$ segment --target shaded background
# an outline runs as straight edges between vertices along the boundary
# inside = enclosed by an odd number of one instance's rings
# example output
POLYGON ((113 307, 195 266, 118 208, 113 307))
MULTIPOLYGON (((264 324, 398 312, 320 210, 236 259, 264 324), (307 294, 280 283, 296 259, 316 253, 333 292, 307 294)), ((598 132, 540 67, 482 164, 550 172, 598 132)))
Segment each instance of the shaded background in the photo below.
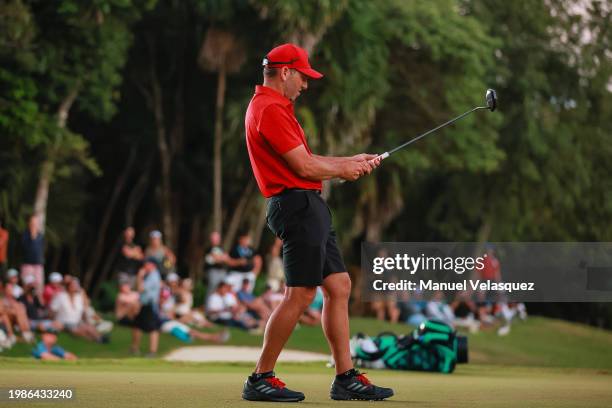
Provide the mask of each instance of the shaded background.
MULTIPOLYGON (((312 65, 327 75, 320 81, 311 81, 309 90, 298 102, 295 109, 314 151, 320 154, 341 155, 383 151, 482 102, 488 86, 498 91, 499 110, 492 114, 476 114, 394 156, 372 175, 344 185, 325 185, 348 264, 358 265, 361 241, 612 241, 612 192, 610 4, 598 1, 377 1, 218 0, 200 1, 73 0, 47 1, 4 0, 0 3, 0 217, 10 232, 9 265, 20 263, 19 237, 32 211, 46 216, 46 270, 75 274, 101 303, 109 290, 122 228, 134 224, 139 242, 144 243, 150 229, 162 229, 166 242, 177 254, 179 273, 199 280, 208 231, 221 229, 227 247, 240 229, 250 229, 257 247, 265 254, 274 236, 264 228, 264 202, 255 186, 244 143, 243 115, 256 83, 261 83, 261 60, 269 48, 290 40, 310 51, 312 65)), ((529 311, 611 327, 611 304, 532 304, 529 311)))

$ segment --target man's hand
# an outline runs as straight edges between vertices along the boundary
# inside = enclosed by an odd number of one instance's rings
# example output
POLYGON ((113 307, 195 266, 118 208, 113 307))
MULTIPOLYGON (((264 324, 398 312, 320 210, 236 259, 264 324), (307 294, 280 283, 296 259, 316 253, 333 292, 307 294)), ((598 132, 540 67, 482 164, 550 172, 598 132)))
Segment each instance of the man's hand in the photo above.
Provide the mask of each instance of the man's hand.
POLYGON ((381 162, 381 160, 378 155, 362 153, 348 158, 348 160, 343 165, 343 169, 341 177, 342 179, 352 181, 356 180, 363 175, 370 174, 372 170, 379 166, 381 162))
POLYGON ((341 176, 342 179, 350 181, 354 181, 366 174, 369 174, 373 168, 368 161, 354 161, 346 161, 343 165, 341 176))

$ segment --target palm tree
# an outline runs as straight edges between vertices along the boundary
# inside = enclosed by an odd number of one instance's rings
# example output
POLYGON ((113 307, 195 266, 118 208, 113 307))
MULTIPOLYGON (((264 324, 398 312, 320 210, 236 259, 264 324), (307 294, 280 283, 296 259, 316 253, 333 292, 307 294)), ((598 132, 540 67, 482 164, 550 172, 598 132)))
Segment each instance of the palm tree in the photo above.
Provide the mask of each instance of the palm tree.
POLYGON ((243 44, 232 32, 211 26, 207 32, 198 56, 198 64, 204 70, 216 72, 218 77, 216 99, 215 124, 214 130, 213 167, 213 229, 221 232, 222 216, 222 159, 221 155, 226 86, 226 79, 227 75, 238 71, 245 60, 246 54, 243 44))

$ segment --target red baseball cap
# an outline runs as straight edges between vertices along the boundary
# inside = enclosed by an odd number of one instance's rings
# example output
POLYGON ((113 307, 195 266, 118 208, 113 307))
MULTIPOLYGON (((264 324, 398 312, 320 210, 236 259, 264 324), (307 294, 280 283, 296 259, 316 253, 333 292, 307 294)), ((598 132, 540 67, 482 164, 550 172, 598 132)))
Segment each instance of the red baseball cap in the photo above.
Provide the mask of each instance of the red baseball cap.
POLYGON ((311 68, 308 59, 308 53, 302 48, 290 43, 286 43, 272 49, 263 60, 263 66, 268 66, 271 68, 279 68, 284 66, 295 69, 305 75, 316 80, 324 76, 322 74, 311 68))

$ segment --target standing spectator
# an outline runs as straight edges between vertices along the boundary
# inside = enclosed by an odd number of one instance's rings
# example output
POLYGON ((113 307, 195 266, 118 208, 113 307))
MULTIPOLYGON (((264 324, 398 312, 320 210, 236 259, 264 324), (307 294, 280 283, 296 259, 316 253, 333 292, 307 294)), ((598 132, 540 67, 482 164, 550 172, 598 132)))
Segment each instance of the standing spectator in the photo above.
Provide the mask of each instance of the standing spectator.
POLYGON ((174 271, 174 269, 176 262, 176 258, 173 252, 166 246, 162 243, 162 232, 155 230, 149 234, 149 244, 145 251, 145 256, 148 258, 153 258, 159 269, 158 271, 164 276, 169 273, 174 271))
POLYGON ((63 282, 63 278, 61 274, 57 272, 52 272, 49 276, 49 283, 45 286, 43 291, 42 298, 43 305, 48 306, 50 305, 55 295, 60 292, 64 290, 63 282))
POLYGON ((205 256, 205 268, 207 283, 207 289, 206 298, 208 298, 215 290, 220 282, 224 281, 227 274, 226 265, 226 261, 228 257, 221 245, 221 236, 219 232, 215 231, 209 235, 210 247, 205 256))
POLYGON ((13 296, 16 300, 17 299, 23 294, 23 289, 19 284, 19 274, 17 270, 12 268, 7 271, 7 281, 13 285, 13 296))
POLYGON ((282 285, 285 281, 284 271, 282 259, 280 255, 282 247, 282 239, 276 238, 273 244, 270 248, 267 259, 267 283, 274 292, 279 291, 282 285))
POLYGON ((9 237, 9 231, 3 228, 2 219, 0 219, 0 274, 4 274, 7 268, 7 253, 9 237))
POLYGON ((242 285, 243 279, 249 279, 251 288, 254 288, 255 280, 261 269, 262 263, 261 256, 256 254, 255 250, 251 245, 251 238, 248 232, 240 234, 237 244, 230 252, 227 262, 231 270, 226 281, 231 285, 234 292, 238 292, 242 285))
POLYGON ((159 303, 161 288, 161 277, 155 258, 146 258, 144 264, 138 273, 137 280, 137 289, 140 295, 140 301, 141 307, 139 312, 135 319, 135 327, 132 333, 132 352, 135 353, 139 351, 142 332, 149 333, 149 350, 148 357, 154 357, 157 352, 159 341, 160 318, 159 313, 159 303))
POLYGON ((133 288, 134 286, 137 272, 144 257, 144 254, 141 247, 134 242, 135 232, 134 227, 127 227, 123 233, 123 242, 120 255, 116 265, 116 270, 120 281, 128 281, 133 288))
POLYGON ((44 236, 40 229, 40 221, 38 216, 32 215, 29 220, 28 229, 24 233, 22 238, 23 250, 23 263, 21 266, 21 279, 24 280, 26 276, 34 276, 36 284, 36 291, 38 295, 42 295, 44 282, 44 236))
POLYGON ((490 280, 496 282, 501 281, 501 272, 500 263, 497 257, 496 257, 494 249, 492 245, 488 244, 487 246, 486 255, 481 269, 475 268, 478 273, 479 279, 484 280, 490 280))

